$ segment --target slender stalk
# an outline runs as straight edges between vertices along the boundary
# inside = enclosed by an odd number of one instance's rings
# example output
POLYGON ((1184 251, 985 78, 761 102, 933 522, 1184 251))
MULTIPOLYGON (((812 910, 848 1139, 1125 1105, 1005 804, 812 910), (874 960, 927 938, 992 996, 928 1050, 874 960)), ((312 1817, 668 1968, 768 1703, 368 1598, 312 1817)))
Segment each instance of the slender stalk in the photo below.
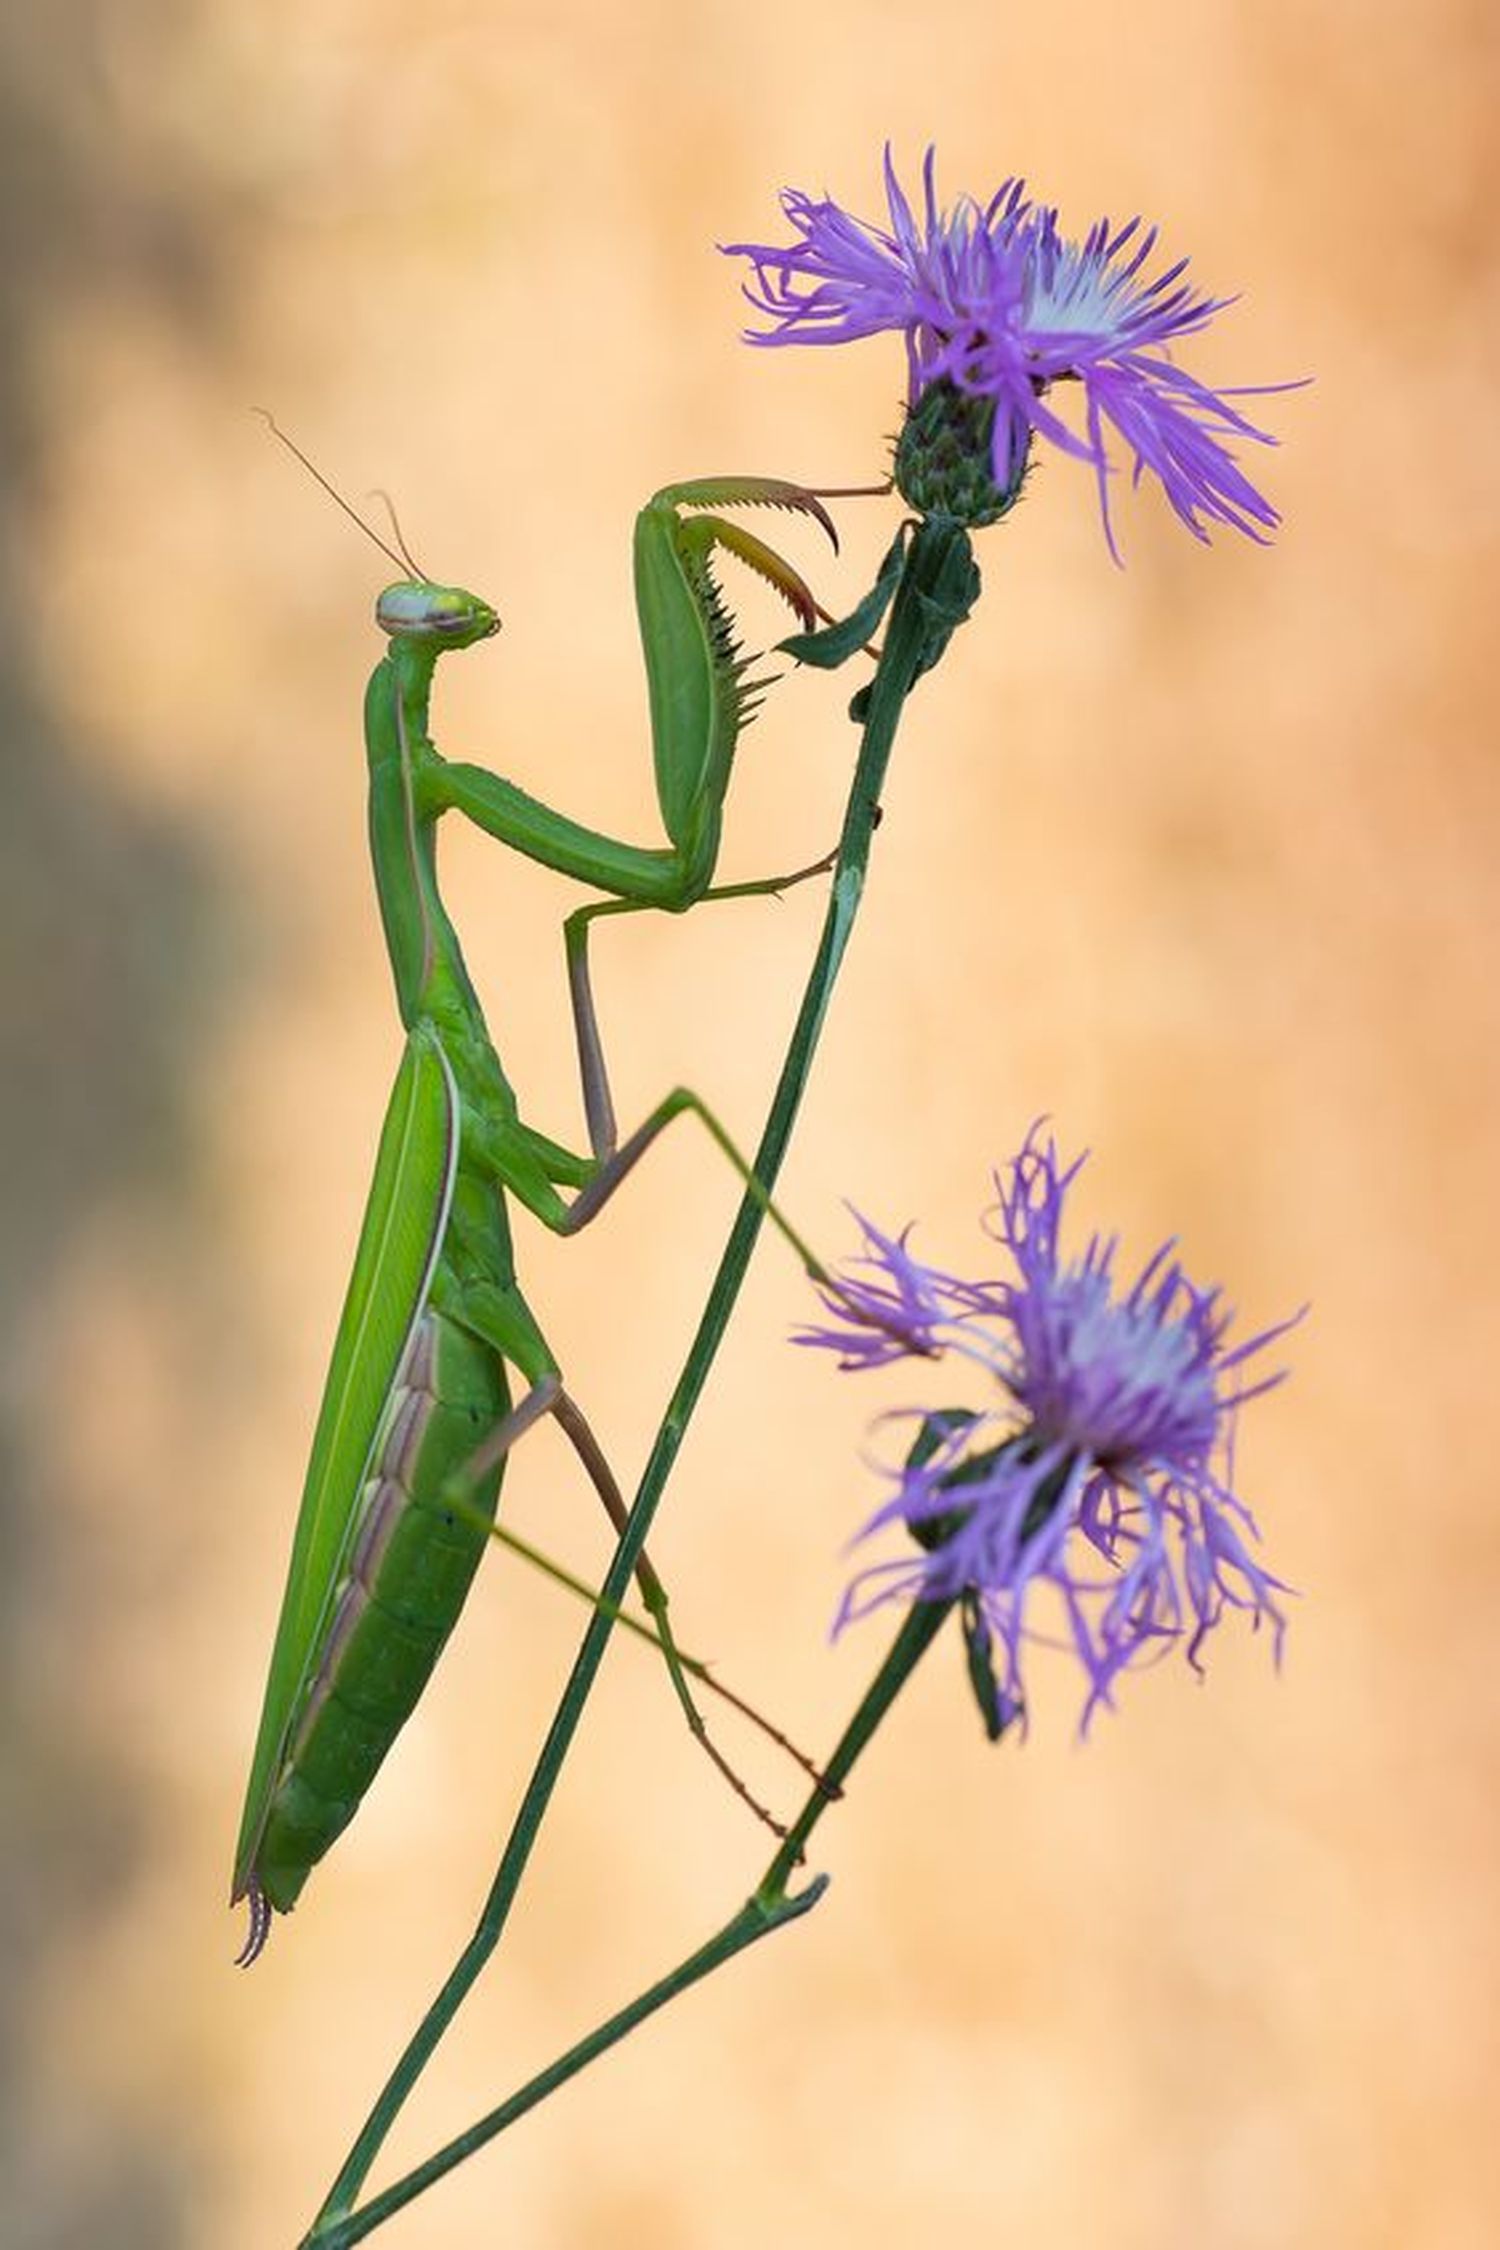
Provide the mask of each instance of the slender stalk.
POLYGON ((784 1896, 786 1883, 802 1860, 808 1840, 824 1813, 838 1800, 842 1786, 918 1662, 933 1641, 954 1605, 949 1600, 918 1603, 910 1607, 887 1655, 820 1776, 820 1785, 809 1794, 802 1810, 790 1827, 754 1895, 767 1909, 775 1906, 784 1896))
POLYGON ((880 796, 904 703, 921 667, 933 610, 960 605, 970 566, 967 541, 957 525, 939 517, 919 524, 909 548, 874 679, 839 844, 822 934, 754 1164, 758 1187, 744 1194, 681 1374, 669 1402, 629 1517, 537 1761, 475 1930, 389 2078, 336 2179, 307 2241, 323 2246, 334 2240, 330 2225, 349 2214, 387 2133, 440 2039, 497 1946, 615 1624, 615 1617, 736 1303, 787 1148, 863 891, 880 796))

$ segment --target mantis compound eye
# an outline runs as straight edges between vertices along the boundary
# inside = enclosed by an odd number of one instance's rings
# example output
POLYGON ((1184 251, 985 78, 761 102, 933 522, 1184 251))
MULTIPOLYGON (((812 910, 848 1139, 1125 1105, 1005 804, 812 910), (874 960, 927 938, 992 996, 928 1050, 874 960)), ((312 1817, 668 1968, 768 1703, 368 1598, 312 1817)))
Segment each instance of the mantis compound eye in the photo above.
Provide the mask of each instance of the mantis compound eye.
POLYGON ((376 623, 390 637, 436 640, 451 646, 462 646, 489 636, 499 630, 500 620, 490 604, 459 588, 442 587, 423 580, 409 580, 387 587, 376 602, 376 623))

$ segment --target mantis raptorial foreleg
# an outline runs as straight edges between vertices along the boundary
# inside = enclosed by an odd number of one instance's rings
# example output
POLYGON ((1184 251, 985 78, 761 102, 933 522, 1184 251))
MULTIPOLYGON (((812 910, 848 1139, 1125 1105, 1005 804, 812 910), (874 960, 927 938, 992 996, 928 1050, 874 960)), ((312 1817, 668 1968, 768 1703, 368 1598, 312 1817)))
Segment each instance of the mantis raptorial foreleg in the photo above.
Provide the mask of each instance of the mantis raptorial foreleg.
MULTIPOLYGON (((522 1429, 549 1412, 560 1423, 617 1522, 619 1490, 517 1285, 506 1198, 513 1195, 556 1233, 573 1234, 602 1206, 661 1128, 696 1098, 674 1093, 618 1149, 585 956, 589 916, 612 909, 681 910, 710 895, 734 750, 754 696, 710 562, 722 548, 767 578, 809 626, 817 610, 798 574, 753 535, 707 509, 754 502, 809 513, 833 530, 816 494, 773 480, 729 479, 668 488, 647 505, 635 528, 635 583, 650 696, 655 781, 667 843, 656 849, 622 843, 552 810, 499 777, 442 759, 427 732, 431 683, 439 655, 490 637, 500 621, 477 596, 412 577, 385 590, 376 611, 390 647, 370 680, 365 706, 372 860, 406 1045, 381 1136, 375 1173, 312 1449, 241 1827, 231 1896, 251 1902, 250 1958, 348 1820, 421 1692, 469 1586, 495 1508, 505 1456, 522 1429), (437 883, 436 824, 455 809, 530 858, 608 894, 570 926, 568 953, 591 1149, 581 1156, 526 1125, 490 1038, 437 883), (506 1373, 515 1367, 530 1387, 515 1408, 506 1373), (447 1502, 456 1477, 466 1493, 462 1512, 447 1502)), ((728 896, 785 888, 775 881, 729 887, 728 896)))

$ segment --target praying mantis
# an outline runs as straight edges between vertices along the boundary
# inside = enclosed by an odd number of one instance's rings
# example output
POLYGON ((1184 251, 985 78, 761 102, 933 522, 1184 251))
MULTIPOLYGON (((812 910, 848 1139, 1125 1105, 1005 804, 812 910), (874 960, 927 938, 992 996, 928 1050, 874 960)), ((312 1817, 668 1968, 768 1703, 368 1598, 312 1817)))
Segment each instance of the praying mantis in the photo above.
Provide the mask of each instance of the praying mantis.
POLYGON ((385 589, 375 607, 388 647, 364 699, 370 839, 379 904, 405 1039, 317 1420, 236 1848, 230 1903, 248 1901, 247 1965, 349 1820, 425 1686, 475 1575, 510 1447, 543 1415, 554 1416, 616 1521, 624 1511, 612 1473, 518 1284, 506 1202, 510 1195, 557 1235, 572 1235, 593 1218, 670 1118, 702 1105, 679 1087, 620 1142, 591 991, 587 940, 596 916, 649 909, 679 912, 705 899, 775 893, 827 867, 826 860, 782 878, 711 888, 735 749, 755 696, 711 562, 716 548, 738 558, 784 598, 808 630, 819 613, 806 583, 780 555, 718 508, 763 505, 812 516, 838 542, 820 495, 783 480, 734 477, 670 484, 649 500, 634 526, 634 585, 648 687, 655 781, 666 847, 642 848, 590 830, 480 767, 445 760, 428 735, 430 693, 438 657, 492 637, 500 619, 479 596, 414 575, 385 589), (438 889, 435 830, 454 811, 533 860, 608 894, 567 917, 565 953, 590 1148, 579 1155, 522 1121, 438 889), (508 1369, 528 1386, 513 1405, 508 1369))

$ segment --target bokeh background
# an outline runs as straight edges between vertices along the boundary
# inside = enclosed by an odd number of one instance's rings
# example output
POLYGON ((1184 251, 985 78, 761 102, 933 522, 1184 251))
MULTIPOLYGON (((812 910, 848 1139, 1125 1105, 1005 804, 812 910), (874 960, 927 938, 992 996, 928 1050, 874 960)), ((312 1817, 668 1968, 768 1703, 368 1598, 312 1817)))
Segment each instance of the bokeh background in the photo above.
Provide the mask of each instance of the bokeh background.
MULTIPOLYGON (((405 2032, 466 1932, 580 1616, 516 1564, 488 1565, 437 1684, 346 1841, 252 1976, 229 1967, 241 1928, 223 1906, 244 1774, 308 1436, 397 1044, 362 841, 361 689, 384 566, 270 442, 251 407, 270 406, 354 495, 388 487, 428 568, 487 592, 507 629, 440 683, 438 741, 646 841, 654 835, 627 535, 635 506, 668 478, 713 469, 852 483, 880 473, 902 380, 899 349, 753 354, 717 240, 774 232, 785 182, 878 212, 881 143, 913 174, 930 136, 945 183, 985 193, 1008 170, 1076 225, 1137 208, 1208 285, 1244 297, 1193 354, 1219 380, 1316 385, 1265 405, 1283 449, 1258 459, 1287 521, 1272 550, 1197 548, 1150 495, 1121 506, 1127 569, 1110 564, 1083 471, 1060 461, 982 547, 987 594, 898 749, 867 911, 785 1191, 806 1230, 834 1252, 846 1198, 982 1264, 989 1171, 1048 1110, 1092 1157, 1077 1216, 1144 1248, 1171 1231, 1258 1325, 1309 1299, 1293 1382, 1253 1412, 1240 1454, 1275 1566, 1303 1591, 1275 1677, 1265 1640, 1222 1635, 1205 1687, 1178 1663, 1133 1681, 1081 1749, 1066 1673, 1042 1669, 1024 1751, 981 1741, 954 1662, 935 1657, 815 1855, 836 1877, 819 1912, 703 1990, 396 2224, 387 2240, 736 2250, 956 2237, 1093 2250, 1472 2250, 1497 2233, 1495 18, 1478 0, 1148 0, 1130 11, 63 0, 5 14, 0 72, 0 2237, 13 2250, 292 2244, 405 2032)), ((392 2160, 417 2156, 696 1943, 750 1887, 765 1844, 680 1736, 654 1666, 620 1649, 561 1797, 512 1944, 438 2062, 392 2160)), ((684 1635, 814 1746, 828 1745, 884 1635, 826 1641, 842 1544, 879 1489, 861 1459, 868 1417, 904 1386, 843 1379, 785 1344, 804 1286, 773 1244, 684 1454, 656 1545, 684 1635)), ((734 1192, 712 1152, 682 1133, 583 1242, 520 1234, 528 1286, 628 1480, 671 1386, 734 1192)), ((808 894, 606 930, 599 977, 627 1116, 674 1079, 703 1086, 747 1136, 755 1130, 819 914, 808 894)), ((530 1114, 579 1134, 558 919, 574 894, 482 841, 455 835, 446 859, 461 928, 530 1114)), ((853 746, 840 687, 796 677, 777 690, 741 758, 727 875, 796 862, 830 840, 853 746)), ((605 1545, 559 1444, 540 1434, 516 1460, 514 1520, 596 1575, 605 1545)), ((786 535, 834 608, 865 585, 895 511, 845 508, 845 557, 786 535)), ((789 1803, 793 1779, 744 1746, 749 1767, 789 1803)), ((753 589, 742 602, 751 638, 781 623, 753 589)))

